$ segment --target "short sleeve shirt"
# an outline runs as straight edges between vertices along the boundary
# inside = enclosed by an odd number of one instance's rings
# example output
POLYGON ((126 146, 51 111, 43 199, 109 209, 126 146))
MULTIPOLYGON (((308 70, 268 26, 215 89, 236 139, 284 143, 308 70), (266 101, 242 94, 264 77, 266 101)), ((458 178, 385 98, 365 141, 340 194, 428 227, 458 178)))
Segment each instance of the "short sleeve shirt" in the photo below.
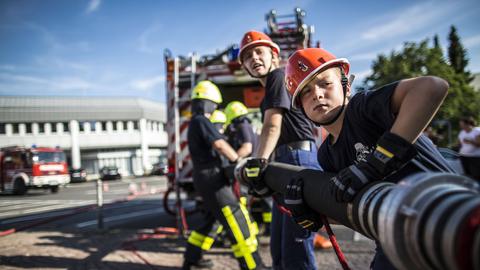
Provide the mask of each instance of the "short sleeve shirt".
POLYGON ((302 110, 291 108, 291 94, 286 90, 284 82, 284 71, 281 69, 276 69, 267 75, 265 90, 265 96, 260 107, 262 115, 262 121, 263 121, 266 110, 273 108, 283 109, 283 113, 281 131, 280 137, 276 146, 296 141, 309 140, 314 141, 313 130, 313 123, 308 118, 304 116, 302 110))
MULTIPOLYGON (((390 130, 395 120, 395 116, 391 109, 391 98, 399 82, 396 82, 372 91, 361 92, 352 97, 347 106, 345 113, 342 129, 336 142, 332 143, 333 138, 329 135, 320 148, 318 154, 318 161, 326 171, 337 172, 351 165, 362 161, 366 161, 366 157, 375 149, 377 141, 385 132, 390 130)), ((408 175, 415 172, 426 171, 432 171, 455 172, 446 162, 431 141, 422 134, 415 144, 418 154, 414 159, 396 173, 388 177, 386 181, 396 182, 408 175)))
POLYGON ((257 139, 250 122, 245 116, 240 119, 234 119, 230 125, 226 128, 225 134, 228 138, 227 140, 234 150, 238 150, 244 143, 252 143, 252 149, 256 148, 257 139))
POLYGON ((465 130, 460 131, 460 132, 458 136, 459 140, 461 143, 461 147, 459 151, 460 154, 466 156, 480 156, 480 147, 478 147, 472 144, 463 142, 464 139, 475 140, 476 137, 480 136, 480 127, 474 127, 470 132, 466 132, 465 130))
POLYGON ((200 114, 198 114, 193 116, 189 124, 189 127, 187 135, 188 141, 188 146, 194 167, 206 166, 213 165, 217 165, 221 164, 220 156, 213 148, 213 143, 217 140, 222 139, 222 135, 218 132, 208 118, 200 114))

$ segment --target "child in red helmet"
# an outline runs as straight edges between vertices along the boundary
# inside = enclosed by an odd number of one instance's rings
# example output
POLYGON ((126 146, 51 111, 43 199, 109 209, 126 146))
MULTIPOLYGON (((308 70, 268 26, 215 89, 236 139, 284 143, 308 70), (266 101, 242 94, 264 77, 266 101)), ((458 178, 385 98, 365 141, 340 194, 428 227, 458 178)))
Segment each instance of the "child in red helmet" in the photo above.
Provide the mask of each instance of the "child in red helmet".
MULTIPOLYGON (((352 201, 358 191, 367 184, 374 181, 388 181, 395 182, 412 173, 422 171, 438 171, 453 172, 431 142, 421 134, 433 117, 447 95, 448 83, 441 78, 429 76, 407 79, 389 84, 372 91, 361 92, 350 98, 351 94, 351 82, 348 78, 350 65, 347 59, 337 58, 328 51, 318 48, 307 48, 296 52, 288 59, 285 81, 287 88, 292 95, 292 106, 300 108, 307 117, 318 125, 322 125, 330 134, 322 144, 318 152, 318 160, 325 171, 339 173, 330 180, 330 189, 337 201, 347 203, 352 201)), ((395 269, 378 245, 377 251, 371 269, 395 269)), ((289 187, 301 188, 301 180, 293 180, 289 187)))
MULTIPOLYGON (((285 75, 283 69, 279 68, 279 47, 266 34, 256 31, 249 31, 244 36, 241 42, 239 60, 245 70, 251 77, 259 79, 260 83, 265 87, 265 96, 260 106, 263 124, 256 159, 247 166, 254 171, 260 172, 270 158, 282 162, 314 169, 321 169, 316 159, 317 151, 313 134, 313 123, 304 117, 301 110, 291 108, 291 96, 285 88, 284 79, 285 75)), ((283 205, 283 198, 275 197, 276 201, 272 210, 271 233, 270 249, 272 257, 273 269, 316 269, 315 257, 313 243, 314 234, 302 227, 298 226, 294 220, 277 206, 277 202, 283 205)), ((267 196, 271 194, 260 192, 259 196, 267 196)))

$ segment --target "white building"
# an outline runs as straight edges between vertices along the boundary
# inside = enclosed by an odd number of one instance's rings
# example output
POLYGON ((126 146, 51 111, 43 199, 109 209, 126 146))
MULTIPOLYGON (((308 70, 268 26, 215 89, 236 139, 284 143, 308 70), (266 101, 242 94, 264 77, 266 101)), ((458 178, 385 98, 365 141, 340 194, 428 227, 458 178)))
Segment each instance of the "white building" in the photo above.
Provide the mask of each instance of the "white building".
POLYGON ((164 155, 167 144, 167 135, 163 128, 166 121, 166 110, 163 104, 138 98, 96 97, 42 97, 4 96, 0 99, 0 147, 15 145, 31 147, 32 145, 58 147, 64 149, 69 159, 69 165, 74 168, 85 168, 90 175, 98 174, 100 168, 107 165, 115 165, 119 168, 122 175, 141 175, 149 172, 153 163, 157 162, 164 155))

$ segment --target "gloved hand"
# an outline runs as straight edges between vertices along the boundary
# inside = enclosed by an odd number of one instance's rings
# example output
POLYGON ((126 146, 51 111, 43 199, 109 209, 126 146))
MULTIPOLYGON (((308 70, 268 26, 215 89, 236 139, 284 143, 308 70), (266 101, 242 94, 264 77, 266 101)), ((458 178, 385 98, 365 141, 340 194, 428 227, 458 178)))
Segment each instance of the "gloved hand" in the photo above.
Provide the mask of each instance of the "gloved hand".
POLYGON ((287 187, 284 199, 285 207, 290 211, 295 222, 300 226, 305 229, 316 232, 323 226, 323 223, 321 222, 320 215, 315 212, 306 205, 303 200, 303 179, 298 177, 292 178, 287 187))
POLYGON ((242 161, 243 165, 241 165, 240 172, 241 176, 238 180, 242 179, 249 188, 249 193, 257 197, 263 197, 270 196, 273 192, 264 182, 262 178, 265 170, 268 165, 268 160, 261 158, 247 158, 242 161))
POLYGON ((229 164, 236 164, 240 162, 246 158, 238 156, 236 160, 232 161, 229 160, 229 164))
POLYGON ((348 202, 352 201, 357 192, 368 183, 381 180, 404 166, 408 162, 417 154, 415 147, 409 142, 397 135, 390 132, 385 132, 380 138, 377 143, 376 149, 372 153, 367 156, 366 160, 350 166, 340 171, 335 177, 331 178, 330 188, 332 193, 335 197, 337 202, 348 202))

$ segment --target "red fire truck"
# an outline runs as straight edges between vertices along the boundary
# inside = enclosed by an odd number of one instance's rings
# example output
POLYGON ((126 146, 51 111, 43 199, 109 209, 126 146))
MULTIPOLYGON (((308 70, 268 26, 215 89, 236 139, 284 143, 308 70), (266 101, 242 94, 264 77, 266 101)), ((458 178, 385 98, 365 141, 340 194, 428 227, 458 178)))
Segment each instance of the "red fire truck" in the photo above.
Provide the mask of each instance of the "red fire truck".
POLYGON ((60 148, 40 147, 33 147, 29 148, 18 146, 0 148, 0 187, 2 192, 20 195, 25 194, 29 188, 37 188, 50 189, 52 193, 58 192, 60 186, 68 184, 70 180, 65 153, 60 148))
MULTIPOLYGON (((253 112, 250 116, 254 124, 261 125, 259 107, 264 95, 264 90, 258 80, 251 78, 242 68, 237 60, 239 48, 236 44, 217 54, 198 57, 195 53, 188 57, 178 56, 174 58, 169 50, 165 50, 167 103, 167 124, 168 142, 167 154, 169 166, 169 189, 164 199, 165 211, 174 214, 179 202, 179 189, 186 191, 188 195, 193 195, 192 172, 192 162, 188 151, 187 132, 190 116, 190 91, 199 80, 209 80, 215 83, 222 92, 223 102, 220 109, 230 102, 236 100, 241 101, 253 112), (177 202, 173 200, 176 192, 177 202)), ((290 55, 296 50, 307 47, 311 47, 311 36, 314 28, 304 23, 305 12, 297 7, 292 15, 279 15, 273 10, 266 15, 268 34, 280 47, 281 53, 281 65, 283 66, 290 55)), ((318 42, 315 46, 319 46, 318 42)))

